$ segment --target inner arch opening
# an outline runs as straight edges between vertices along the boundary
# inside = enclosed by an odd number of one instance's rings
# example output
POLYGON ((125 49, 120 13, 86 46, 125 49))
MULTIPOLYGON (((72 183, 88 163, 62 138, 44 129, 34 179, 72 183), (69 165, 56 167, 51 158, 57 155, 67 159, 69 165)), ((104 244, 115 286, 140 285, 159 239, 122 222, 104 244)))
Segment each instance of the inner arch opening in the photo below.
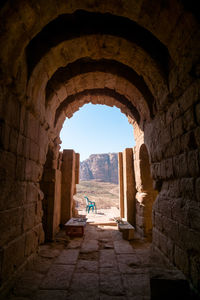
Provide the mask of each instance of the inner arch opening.
POLYGON ((124 148, 132 148, 135 144, 133 133, 133 125, 129 124, 127 118, 122 114, 118 108, 114 107, 109 107, 105 105, 100 105, 86 104, 80 111, 75 113, 73 117, 65 120, 60 135, 62 141, 61 150, 66 149, 73 149, 80 154, 80 181, 76 188, 76 193, 74 198, 79 214, 84 214, 86 205, 84 196, 88 196, 90 200, 95 201, 97 209, 97 214, 88 214, 89 219, 94 218, 95 222, 107 220, 109 215, 113 217, 120 217, 119 207, 118 153, 124 150, 124 148))

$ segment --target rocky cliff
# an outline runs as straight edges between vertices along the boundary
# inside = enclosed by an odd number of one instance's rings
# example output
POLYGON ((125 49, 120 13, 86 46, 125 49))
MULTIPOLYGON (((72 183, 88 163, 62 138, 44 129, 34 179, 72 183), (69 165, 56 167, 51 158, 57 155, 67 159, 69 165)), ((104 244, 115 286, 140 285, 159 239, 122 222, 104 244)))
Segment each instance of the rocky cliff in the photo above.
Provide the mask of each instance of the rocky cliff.
POLYGON ((80 180, 98 180, 106 182, 118 183, 118 154, 116 153, 110 153, 106 154, 93 154, 86 160, 80 163, 80 180))

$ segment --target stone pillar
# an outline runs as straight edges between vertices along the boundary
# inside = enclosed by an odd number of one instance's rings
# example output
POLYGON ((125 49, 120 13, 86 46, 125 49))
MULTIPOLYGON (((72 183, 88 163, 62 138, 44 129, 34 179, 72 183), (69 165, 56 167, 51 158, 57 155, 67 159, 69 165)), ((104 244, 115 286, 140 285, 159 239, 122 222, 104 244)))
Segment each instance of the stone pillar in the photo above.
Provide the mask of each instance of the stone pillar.
POLYGON ((123 173, 123 159, 122 152, 119 152, 118 155, 118 172, 119 176, 118 174, 119 180, 119 200, 120 216, 122 218, 124 218, 124 190, 123 173))
POLYGON ((61 224, 65 224, 72 216, 73 197, 74 193, 75 181, 75 166, 76 156, 74 151, 72 150, 63 150, 63 158, 61 170, 62 174, 61 193, 61 224))
POLYGON ((43 226, 45 234, 45 241, 53 240, 56 233, 59 231, 60 217, 61 185, 61 178, 60 163, 59 165, 60 158, 55 156, 55 154, 51 147, 50 147, 47 154, 47 158, 44 167, 42 179, 40 183, 41 189, 44 194, 44 198, 42 203, 43 207, 43 226))
POLYGON ((134 167, 133 162, 133 149, 131 148, 126 148, 123 152, 123 171, 124 191, 124 217, 126 221, 135 226, 135 212, 136 214, 135 207, 135 195, 136 191, 135 184, 134 167))
POLYGON ((80 154, 78 153, 76 153, 76 159, 75 174, 75 184, 79 184, 79 175, 80 161, 80 154))

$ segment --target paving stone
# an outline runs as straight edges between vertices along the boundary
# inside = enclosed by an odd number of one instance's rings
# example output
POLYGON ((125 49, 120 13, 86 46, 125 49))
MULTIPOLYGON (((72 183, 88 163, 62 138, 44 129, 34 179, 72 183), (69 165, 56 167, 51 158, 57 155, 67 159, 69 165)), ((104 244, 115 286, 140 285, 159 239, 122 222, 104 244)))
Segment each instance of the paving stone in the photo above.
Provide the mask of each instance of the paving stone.
POLYGON ((79 240, 71 240, 68 245, 67 248, 70 249, 75 249, 80 248, 82 243, 82 239, 77 239, 79 240))
POLYGON ((106 272, 107 273, 100 273, 100 292, 105 294, 113 296, 114 295, 118 296, 125 295, 125 291, 123 287, 121 277, 119 273, 118 272, 114 272, 110 273, 106 272))
POLYGON ((63 290, 39 290, 36 295, 34 299, 35 300, 64 300, 68 299, 68 292, 63 290))
POLYGON ((17 296, 30 296, 36 291, 39 286, 42 279, 43 279, 44 275, 41 274, 30 270, 27 270, 21 275, 17 281, 16 280, 15 286, 13 289, 13 294, 17 296))
POLYGON ((52 264, 52 259, 41 257, 37 257, 36 259, 30 267, 30 270, 36 271, 37 272, 43 274, 47 273, 49 269, 52 264))
POLYGON ((100 294, 100 300, 125 300, 128 299, 124 296, 111 296, 103 294, 100 294))
POLYGON ((114 248, 117 254, 124 253, 125 253, 129 254, 134 252, 132 247, 128 241, 121 240, 123 241, 114 241, 114 248))
POLYGON ((102 249, 113 249, 114 247, 113 241, 109 239, 99 239, 99 248, 102 249))
POLYGON ((121 255, 117 255, 117 258, 119 269, 121 273, 144 273, 148 271, 148 269, 147 267, 145 268, 146 265, 142 263, 141 257, 136 254, 119 254, 121 255))
POLYGON ((51 246, 47 245, 43 245, 45 246, 41 246, 39 253, 39 256, 47 258, 54 258, 58 256, 60 254, 61 250, 59 249, 52 249, 51 246))
POLYGON ((117 265, 117 262, 115 253, 113 249, 105 249, 107 250, 102 250, 98 251, 100 252, 100 257, 99 262, 100 268, 111 268, 115 267, 116 269, 117 265))
MULTIPOLYGON (((94 273, 74 273, 70 289, 70 293, 74 292, 75 294, 80 293, 85 293, 89 295, 94 295, 98 294, 99 290, 99 275, 94 273)), ((86 297, 85 299, 87 299, 86 297)))
POLYGON ((118 231, 112 231, 112 235, 111 233, 112 237, 113 242, 114 241, 118 241, 123 240, 122 233, 118 231))
POLYGON ((110 239, 111 241, 112 237, 112 231, 110 230, 101 230, 103 231, 99 231, 99 239, 110 239))
POLYGON ((79 291, 81 292, 76 292, 71 295, 67 297, 67 300, 82 300, 80 299, 85 300, 99 300, 99 296, 98 293, 94 294, 89 293, 91 292, 83 291, 84 292, 79 291))
POLYGON ((89 253, 91 252, 98 251, 99 245, 98 246, 98 241, 96 240, 85 240, 82 245, 81 248, 81 253, 89 253))
POLYGON ((82 273, 87 272, 85 273, 89 272, 88 273, 92 272, 97 273, 98 271, 98 263, 97 261, 87 260, 79 260, 77 264, 76 271, 77 272, 82 273))
POLYGON ((29 297, 20 297, 12 295, 11 296, 7 296, 9 297, 4 299, 6 300, 33 300, 29 297))
POLYGON ((41 289, 55 289, 59 290, 66 289, 69 287, 70 281, 74 270, 74 266, 70 265, 53 265, 50 269, 40 286, 41 289))
POLYGON ((124 288, 125 286, 126 294, 129 296, 135 296, 148 297, 150 294, 150 285, 149 274, 123 274, 122 277, 124 288))
POLYGON ((80 251, 79 258, 79 259, 86 260, 94 261, 98 261, 99 257, 99 252, 95 251, 93 252, 85 253, 81 253, 80 251))
POLYGON ((67 250, 63 250, 59 256, 57 258, 54 263, 56 264, 71 265, 76 264, 78 258, 79 252, 79 250, 75 249, 65 249, 67 250))

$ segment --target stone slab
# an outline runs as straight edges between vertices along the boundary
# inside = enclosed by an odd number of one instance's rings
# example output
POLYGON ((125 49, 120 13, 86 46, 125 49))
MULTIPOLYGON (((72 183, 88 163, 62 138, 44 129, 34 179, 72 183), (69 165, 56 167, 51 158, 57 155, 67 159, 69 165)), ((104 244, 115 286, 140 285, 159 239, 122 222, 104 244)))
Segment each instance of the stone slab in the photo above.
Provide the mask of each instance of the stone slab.
POLYGON ((100 273, 100 292, 111 296, 121 296, 125 295, 125 291, 123 287, 121 277, 119 273, 118 272, 114 272, 110 273, 110 272, 108 273, 100 273))
POLYGON ((72 276, 74 270, 74 266, 72 265, 53 265, 50 269, 40 286, 41 289, 46 289, 61 290, 68 289, 72 276))
POLYGON ((81 273, 76 273, 78 272, 74 273, 74 274, 70 288, 70 292, 72 292, 76 294, 78 292, 86 293, 91 296, 91 295, 95 295, 98 294, 99 290, 99 275, 94 273, 85 273, 87 272, 81 273))
POLYGON ((150 291, 149 274, 125 274, 123 275, 122 276, 123 284, 125 288, 127 296, 140 296, 142 300, 142 297, 149 297, 150 299, 150 291))
POLYGON ((87 253, 91 252, 98 251, 99 245, 98 246, 98 241, 96 240, 87 240, 85 241, 84 241, 81 247, 81 253, 87 253))
POLYGON ((32 296, 33 292, 35 292, 39 286, 42 279, 43 279, 44 275, 41 274, 33 271, 25 271, 22 275, 17 281, 13 290, 14 295, 19 296, 32 296))
POLYGON ((79 260, 76 267, 76 272, 81 273, 85 273, 83 272, 90 273, 97 273, 98 271, 98 263, 97 261, 87 260, 79 260))
POLYGON ((129 243, 128 241, 123 241, 123 240, 121 241, 114 241, 114 248, 117 254, 125 253, 130 254, 134 252, 132 247, 129 243))
POLYGON ((39 290, 36 295, 34 299, 37 300, 46 300, 44 299, 53 300, 64 300, 68 299, 67 296, 68 296, 68 292, 63 290, 39 290))
POLYGON ((106 249, 104 250, 100 250, 100 255, 99 264, 100 268, 117 268, 117 262, 115 253, 113 249, 106 249))
POLYGON ((79 252, 79 250, 75 249, 65 249, 67 250, 63 250, 60 255, 59 255, 55 261, 55 264, 69 265, 73 265, 77 263, 79 252))

